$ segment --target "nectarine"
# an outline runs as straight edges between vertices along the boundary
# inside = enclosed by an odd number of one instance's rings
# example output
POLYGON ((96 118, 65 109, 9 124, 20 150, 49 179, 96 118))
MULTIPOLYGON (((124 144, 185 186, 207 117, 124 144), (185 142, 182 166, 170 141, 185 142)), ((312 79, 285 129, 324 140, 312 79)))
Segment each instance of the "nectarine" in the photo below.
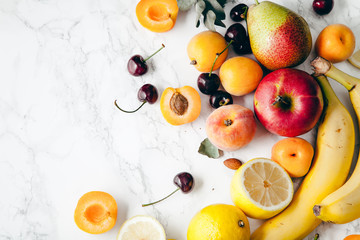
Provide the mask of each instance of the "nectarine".
POLYGON ((252 140, 255 134, 256 130, 256 125, 253 112, 249 109, 240 105, 234 104, 222 106, 217 109, 211 113, 208 117, 206 121, 206 132, 209 140, 213 144, 218 148, 222 150, 229 151, 233 151, 237 150, 246 145, 252 140))

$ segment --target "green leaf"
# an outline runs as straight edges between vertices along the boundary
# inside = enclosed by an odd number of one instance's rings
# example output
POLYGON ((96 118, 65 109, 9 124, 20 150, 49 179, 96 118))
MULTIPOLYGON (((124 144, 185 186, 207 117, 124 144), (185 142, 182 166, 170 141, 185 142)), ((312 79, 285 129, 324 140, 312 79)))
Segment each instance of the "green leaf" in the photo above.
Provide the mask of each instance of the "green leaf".
POLYGON ((197 3, 201 2, 205 3, 205 9, 203 8, 196 9, 197 15, 197 23, 196 25, 198 28, 199 24, 199 15, 200 11, 204 18, 204 25, 210 30, 215 31, 215 25, 223 27, 226 27, 222 20, 224 20, 226 16, 224 9, 225 4, 228 0, 198 0, 199 1, 197 3))
POLYGON ((197 0, 177 0, 177 3, 180 11, 187 11, 195 4, 197 0))
POLYGON ((209 158, 213 158, 215 159, 220 157, 220 153, 219 149, 210 142, 208 138, 207 138, 202 141, 198 150, 199 153, 208 156, 209 158))

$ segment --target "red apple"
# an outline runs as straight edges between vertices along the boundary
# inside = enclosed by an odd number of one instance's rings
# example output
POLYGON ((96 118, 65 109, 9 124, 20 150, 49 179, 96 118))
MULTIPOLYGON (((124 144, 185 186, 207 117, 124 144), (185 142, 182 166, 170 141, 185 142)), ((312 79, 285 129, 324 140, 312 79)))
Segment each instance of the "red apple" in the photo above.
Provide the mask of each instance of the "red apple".
POLYGON ((323 109, 323 98, 320 86, 312 76, 303 71, 295 69, 286 68, 277 70, 265 76, 256 89, 254 97, 254 107, 255 113, 258 119, 268 131, 281 136, 294 137, 305 133, 311 130, 316 124, 319 119, 323 109))

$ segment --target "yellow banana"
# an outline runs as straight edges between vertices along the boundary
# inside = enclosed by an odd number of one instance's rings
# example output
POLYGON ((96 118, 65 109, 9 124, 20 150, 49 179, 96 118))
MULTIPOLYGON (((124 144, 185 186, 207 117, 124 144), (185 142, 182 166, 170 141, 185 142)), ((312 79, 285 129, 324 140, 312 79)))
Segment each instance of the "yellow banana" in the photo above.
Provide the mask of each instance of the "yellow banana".
MULTIPOLYGON (((314 209, 314 213, 320 220, 341 224, 350 222, 360 217, 360 154, 358 161, 353 173, 346 183, 340 188, 326 197, 320 202, 316 202, 314 209)), ((360 79, 351 76, 339 70, 326 60, 318 57, 312 63, 316 73, 324 74, 342 84, 349 92, 350 98, 359 122, 360 118, 360 79)))
POLYGON ((311 169, 304 179, 290 204, 284 211, 272 218, 264 222, 251 236, 251 240, 284 240, 303 239, 321 223, 321 220, 313 215, 313 206, 329 194, 342 186, 346 179, 350 168, 353 156, 355 141, 355 135, 353 122, 351 116, 347 110, 338 99, 325 76, 319 76, 317 79, 322 89, 325 102, 324 112, 318 128, 316 150, 311 169))

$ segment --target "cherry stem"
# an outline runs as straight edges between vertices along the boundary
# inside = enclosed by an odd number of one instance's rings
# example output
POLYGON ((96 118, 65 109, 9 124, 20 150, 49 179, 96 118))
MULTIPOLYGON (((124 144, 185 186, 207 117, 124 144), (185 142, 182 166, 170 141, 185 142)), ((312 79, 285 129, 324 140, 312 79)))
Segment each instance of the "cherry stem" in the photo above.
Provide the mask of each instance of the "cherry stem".
POLYGON ((165 46, 166 45, 162 44, 162 47, 155 52, 143 61, 145 62, 151 58, 153 56, 163 49, 165 46))
POLYGON ((230 101, 230 99, 226 98, 228 99, 222 100, 220 101, 219 104, 221 106, 227 105, 230 101))
POLYGON ((318 240, 319 239, 319 235, 320 234, 316 233, 314 239, 314 240, 318 240))
POLYGON ((232 39, 228 44, 222 51, 223 52, 217 53, 216 52, 216 56, 212 66, 211 70, 209 74, 209 76, 210 78, 215 64, 218 58, 222 53, 226 51, 226 48, 227 50, 232 43, 233 41, 232 39))
POLYGON ((119 107, 117 103, 117 101, 116 99, 114 103, 117 108, 123 112, 128 113, 133 113, 139 110, 147 101, 144 101, 137 109, 130 111, 124 110, 119 107))
POLYGON ((177 189, 165 197, 157 201, 146 204, 142 204, 142 207, 144 207, 152 205, 160 202, 166 199, 175 193, 179 190, 181 189, 179 188, 177 188, 177 189))

